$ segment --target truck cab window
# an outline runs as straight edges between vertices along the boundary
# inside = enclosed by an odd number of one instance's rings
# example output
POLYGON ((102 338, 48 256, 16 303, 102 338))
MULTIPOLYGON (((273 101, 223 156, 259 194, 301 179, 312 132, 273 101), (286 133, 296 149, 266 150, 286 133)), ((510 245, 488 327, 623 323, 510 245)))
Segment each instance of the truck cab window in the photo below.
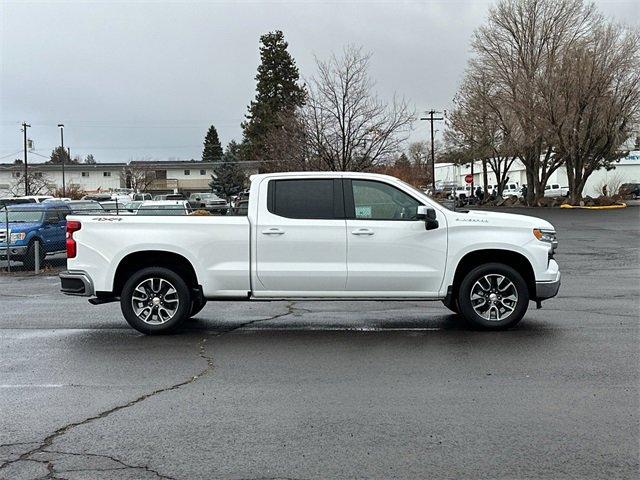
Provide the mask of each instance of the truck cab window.
POLYGON ((353 218, 357 219, 376 220, 417 220, 417 208, 421 203, 409 195, 395 187, 382 182, 365 180, 352 180, 352 187, 355 211, 353 218))
MULTIPOLYGON (((279 216, 296 219, 326 219, 345 218, 340 215, 336 215, 336 183, 333 179, 307 179, 301 180, 293 179, 291 180, 277 180, 269 182, 268 199, 268 211, 279 216)), ((342 198, 341 191, 338 198, 342 198)))

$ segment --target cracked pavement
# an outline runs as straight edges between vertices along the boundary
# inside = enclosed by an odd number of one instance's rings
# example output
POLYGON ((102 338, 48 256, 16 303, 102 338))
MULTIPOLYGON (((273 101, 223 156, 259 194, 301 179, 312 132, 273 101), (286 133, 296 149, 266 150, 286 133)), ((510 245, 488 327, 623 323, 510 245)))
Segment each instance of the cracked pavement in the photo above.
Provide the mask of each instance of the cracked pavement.
POLYGON ((514 209, 516 213, 537 215, 552 221, 560 233, 559 263, 564 274, 560 297, 546 302, 540 311, 531 306, 528 315, 514 331, 490 333, 469 330, 439 303, 415 302, 210 302, 180 335, 147 338, 130 329, 121 317, 117 303, 91 307, 85 299, 60 296, 56 277, 0 277, 0 479, 158 479, 463 478, 638 478, 639 425, 638 303, 640 208, 601 212, 514 209))

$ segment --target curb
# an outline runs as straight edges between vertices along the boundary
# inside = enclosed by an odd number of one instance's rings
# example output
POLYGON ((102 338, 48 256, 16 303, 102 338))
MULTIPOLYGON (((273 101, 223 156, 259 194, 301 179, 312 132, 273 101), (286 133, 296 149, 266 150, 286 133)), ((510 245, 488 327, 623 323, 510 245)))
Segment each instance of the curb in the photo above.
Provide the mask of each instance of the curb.
POLYGON ((606 210, 626 208, 628 206, 624 203, 619 204, 606 206, 574 206, 566 204, 560 205, 560 208, 573 209, 578 209, 601 210, 606 210))

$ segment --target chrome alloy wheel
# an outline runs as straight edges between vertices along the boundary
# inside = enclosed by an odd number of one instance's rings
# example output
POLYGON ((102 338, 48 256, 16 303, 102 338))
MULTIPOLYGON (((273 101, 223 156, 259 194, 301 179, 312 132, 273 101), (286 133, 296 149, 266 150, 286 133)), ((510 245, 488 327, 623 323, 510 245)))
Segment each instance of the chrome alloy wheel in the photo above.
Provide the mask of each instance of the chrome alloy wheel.
POLYGON ((499 274, 487 274, 476 281, 471 290, 470 297, 471 303, 474 310, 478 315, 487 320, 492 321, 501 321, 508 317, 515 309, 518 302, 518 295, 517 290, 513 282, 503 275, 499 274))
POLYGON ((178 308, 179 304, 178 294, 176 288, 168 281, 162 278, 147 278, 137 285, 132 293, 131 302, 132 307, 135 314, 141 321, 150 325, 159 325, 167 322, 174 316, 178 308))

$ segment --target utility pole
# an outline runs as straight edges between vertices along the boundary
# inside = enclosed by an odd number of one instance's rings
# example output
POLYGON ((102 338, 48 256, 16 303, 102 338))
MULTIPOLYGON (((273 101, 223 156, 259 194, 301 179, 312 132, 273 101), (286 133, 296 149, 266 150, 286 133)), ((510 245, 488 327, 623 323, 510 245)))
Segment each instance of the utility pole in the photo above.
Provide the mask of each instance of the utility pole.
POLYGON ((64 144, 64 124, 59 123, 58 126, 60 129, 61 140, 62 160, 62 196, 66 198, 66 193, 65 172, 65 160, 64 153, 65 155, 64 144))
POLYGON ((27 128, 31 126, 23 121, 22 128, 23 126, 24 150, 24 174, 25 192, 25 196, 29 196, 28 173, 28 167, 27 148, 28 150, 27 143, 27 128))
POLYGON ((426 112, 429 116, 420 118, 420 120, 425 120, 430 122, 431 150, 431 165, 432 187, 432 193, 435 193, 435 160, 434 137, 434 122, 444 120, 444 117, 435 117, 435 115, 441 113, 441 112, 433 110, 426 112))

